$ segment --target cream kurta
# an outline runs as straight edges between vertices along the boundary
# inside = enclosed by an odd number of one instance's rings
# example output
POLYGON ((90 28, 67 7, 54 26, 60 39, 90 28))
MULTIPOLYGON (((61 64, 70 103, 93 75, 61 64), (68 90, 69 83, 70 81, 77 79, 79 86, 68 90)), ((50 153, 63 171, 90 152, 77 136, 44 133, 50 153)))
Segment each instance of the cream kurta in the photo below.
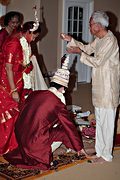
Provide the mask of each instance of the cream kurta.
POLYGON ((112 108, 117 107, 119 103, 119 54, 119 49, 118 45, 117 40, 111 31, 107 31, 109 32, 102 38, 101 39, 97 38, 91 43, 87 45, 83 45, 83 44, 73 39, 72 40, 72 41, 68 43, 68 46, 78 46, 83 51, 80 58, 80 61, 85 64, 92 67, 92 96, 93 104, 95 107, 112 108), (95 56, 90 56, 93 52, 95 56))

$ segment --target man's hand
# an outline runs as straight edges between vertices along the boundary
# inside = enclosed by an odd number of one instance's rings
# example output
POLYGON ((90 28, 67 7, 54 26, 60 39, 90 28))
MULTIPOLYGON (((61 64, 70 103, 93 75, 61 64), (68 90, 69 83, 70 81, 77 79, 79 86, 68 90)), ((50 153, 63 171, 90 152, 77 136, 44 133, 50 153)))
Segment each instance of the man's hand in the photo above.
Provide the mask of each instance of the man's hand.
POLYGON ((80 48, 78 47, 71 46, 65 50, 67 51, 67 52, 71 54, 71 53, 76 54, 80 54, 80 56, 82 52, 80 48))
POLYGON ((70 42, 72 38, 71 36, 64 33, 61 33, 60 36, 60 38, 66 41, 70 42))
POLYGON ((85 150, 83 149, 81 149, 81 150, 77 152, 77 154, 78 156, 83 155, 87 158, 91 158, 91 156, 87 154, 85 150))

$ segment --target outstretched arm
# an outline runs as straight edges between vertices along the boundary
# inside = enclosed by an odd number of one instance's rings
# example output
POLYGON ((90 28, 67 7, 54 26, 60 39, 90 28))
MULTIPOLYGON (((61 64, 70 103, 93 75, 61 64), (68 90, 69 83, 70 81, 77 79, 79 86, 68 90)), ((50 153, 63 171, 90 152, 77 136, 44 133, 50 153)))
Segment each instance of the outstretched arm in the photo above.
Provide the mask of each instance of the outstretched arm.
POLYGON ((18 95, 17 89, 14 82, 14 77, 12 67, 14 65, 7 63, 6 64, 6 69, 8 80, 11 90, 10 95, 11 93, 12 98, 17 102, 19 102, 20 98, 19 97, 19 93, 18 95))
MULTIPOLYGON (((66 51, 71 54, 71 53, 80 54, 81 54, 82 51, 81 50, 78 46, 71 46, 67 47, 66 51)), ((72 37, 71 36, 64 33, 62 33, 60 34, 61 40, 62 38, 65 42, 66 41, 70 42, 72 39, 72 37)))

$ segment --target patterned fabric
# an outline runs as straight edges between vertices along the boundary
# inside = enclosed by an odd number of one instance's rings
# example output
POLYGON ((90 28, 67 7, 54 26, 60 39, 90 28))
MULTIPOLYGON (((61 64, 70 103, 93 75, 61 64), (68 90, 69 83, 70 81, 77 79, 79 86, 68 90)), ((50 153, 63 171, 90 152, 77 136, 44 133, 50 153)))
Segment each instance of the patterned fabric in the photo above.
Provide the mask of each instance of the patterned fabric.
POLYGON ((23 89, 22 70, 23 72, 22 62, 23 60, 22 49, 18 38, 11 38, 13 39, 8 38, 6 42, 4 43, 3 48, 4 61, 3 64, 1 77, 0 82, 0 102, 1 106, 0 113, 0 121, 1 123, 7 121, 7 120, 12 118, 11 113, 12 115, 12 112, 18 111, 18 103, 13 100, 10 94, 11 90, 8 79, 6 69, 6 63, 9 63, 13 65, 14 79, 15 85, 16 83, 17 90, 20 94, 20 96, 23 89), (6 112, 7 112, 11 115, 9 116, 3 120, 3 117, 6 117, 6 112))
POLYGON ((26 178, 32 176, 32 177, 36 175, 42 173, 38 170, 32 170, 17 168, 16 167, 11 165, 8 163, 4 163, 0 162, 0 175, 4 177, 5 179, 9 179, 20 180, 24 178, 26 178))
POLYGON ((14 125, 19 113, 19 109, 21 104, 24 100, 23 93, 24 93, 23 89, 23 85, 24 85, 22 76, 24 71, 26 70, 24 66, 23 68, 22 62, 23 64, 23 55, 22 48, 20 44, 19 39, 16 37, 11 37, 8 37, 3 45, 3 59, 1 75, 0 84, 0 133, 0 154, 3 154, 15 148, 17 145, 16 139, 14 133, 14 125), (6 63, 12 64, 13 65, 14 79, 15 84, 18 92, 21 98, 20 104, 15 101, 13 99, 10 93, 11 91, 7 75, 6 68, 6 63))

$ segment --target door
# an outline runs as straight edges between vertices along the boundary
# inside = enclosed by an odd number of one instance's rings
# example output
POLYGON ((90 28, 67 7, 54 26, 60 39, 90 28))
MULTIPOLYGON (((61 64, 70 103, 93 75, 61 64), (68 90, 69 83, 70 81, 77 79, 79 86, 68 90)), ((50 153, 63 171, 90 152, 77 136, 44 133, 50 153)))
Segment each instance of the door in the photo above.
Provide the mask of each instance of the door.
MULTIPOLYGON (((89 31, 89 19, 93 10, 93 1, 91 0, 64 0, 64 16, 63 20, 64 22, 63 26, 64 32, 70 35, 72 35, 72 37, 79 41, 86 42, 90 42, 92 39, 92 37, 89 31)), ((82 83, 91 81, 91 68, 85 65, 80 62, 80 56, 76 54, 70 56, 70 68, 73 68, 73 65, 75 69, 77 74, 77 82, 81 82, 82 83)), ((68 42, 64 42, 63 45, 63 51, 65 54, 66 50, 66 43, 68 42)))

